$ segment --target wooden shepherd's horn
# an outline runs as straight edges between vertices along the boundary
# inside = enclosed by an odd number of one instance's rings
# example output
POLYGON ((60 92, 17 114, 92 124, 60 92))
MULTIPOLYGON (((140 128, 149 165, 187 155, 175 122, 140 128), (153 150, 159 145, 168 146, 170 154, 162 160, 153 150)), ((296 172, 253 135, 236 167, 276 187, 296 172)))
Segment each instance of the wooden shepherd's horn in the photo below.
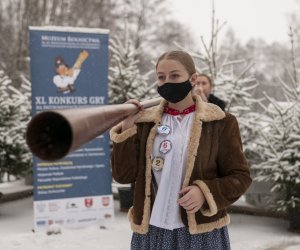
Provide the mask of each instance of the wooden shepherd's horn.
MULTIPOLYGON (((26 135, 26 141, 32 153, 42 160, 49 161, 53 161, 61 159, 71 152, 77 149, 91 140, 95 138, 123 120, 130 115, 138 112, 138 108, 132 104, 118 104, 114 105, 105 105, 97 107, 70 109, 63 109, 43 111, 32 118, 28 125, 26 135)), ((141 104, 145 109, 159 104, 161 97, 141 102, 141 104)))

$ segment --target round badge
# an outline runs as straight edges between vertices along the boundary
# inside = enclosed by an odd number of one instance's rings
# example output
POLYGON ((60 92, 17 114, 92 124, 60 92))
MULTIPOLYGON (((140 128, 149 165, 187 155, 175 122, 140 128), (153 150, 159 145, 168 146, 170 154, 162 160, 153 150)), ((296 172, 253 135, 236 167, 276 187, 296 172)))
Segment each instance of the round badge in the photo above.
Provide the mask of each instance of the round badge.
POLYGON ((164 163, 164 159, 160 157, 155 157, 152 162, 152 168, 156 171, 161 171, 163 167, 164 163))
POLYGON ((166 125, 162 125, 157 127, 157 132, 160 134, 164 135, 168 135, 170 132, 170 127, 166 125))
POLYGON ((171 149, 172 147, 172 145, 170 141, 169 140, 166 140, 162 141, 160 145, 159 152, 163 153, 164 154, 168 153, 171 149))

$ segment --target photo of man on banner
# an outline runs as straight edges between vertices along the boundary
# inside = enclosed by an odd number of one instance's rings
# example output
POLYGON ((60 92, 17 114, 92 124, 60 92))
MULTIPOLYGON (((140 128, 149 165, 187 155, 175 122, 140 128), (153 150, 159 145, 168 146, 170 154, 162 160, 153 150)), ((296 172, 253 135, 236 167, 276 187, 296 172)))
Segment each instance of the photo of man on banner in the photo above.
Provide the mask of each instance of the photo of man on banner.
POLYGON ((69 68, 68 64, 67 64, 62 56, 57 56, 55 59, 55 64, 56 74, 53 78, 53 82, 56 86, 57 88, 57 92, 65 94, 70 93, 75 91, 75 89, 74 84, 81 70, 81 67, 84 61, 88 58, 89 54, 88 51, 84 50, 79 53, 79 54, 72 68, 69 68))

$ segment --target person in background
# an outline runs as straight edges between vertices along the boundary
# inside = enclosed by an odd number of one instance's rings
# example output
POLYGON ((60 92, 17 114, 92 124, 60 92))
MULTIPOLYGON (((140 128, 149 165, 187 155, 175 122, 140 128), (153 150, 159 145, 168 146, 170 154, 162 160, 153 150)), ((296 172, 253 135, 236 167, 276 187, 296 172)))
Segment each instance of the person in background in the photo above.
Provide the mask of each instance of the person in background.
POLYGON ((144 110, 138 100, 127 101, 141 108, 139 113, 129 116, 122 122, 111 129, 110 135, 113 145, 111 160, 113 178, 120 183, 130 183, 135 182, 135 189, 133 205, 129 210, 128 215, 133 233, 131 244, 131 249, 155 250, 160 249, 201 249, 226 250, 230 249, 230 244, 227 226, 230 222, 226 209, 240 197, 247 189, 251 182, 249 171, 243 151, 237 120, 233 115, 224 112, 216 105, 202 101, 201 96, 192 96, 192 89, 197 79, 196 69, 192 57, 184 51, 169 51, 160 56, 156 65, 156 71, 158 82, 157 91, 163 98, 159 106, 144 110))
POLYGON ((211 79, 208 75, 204 74, 198 74, 197 79, 193 88, 193 94, 199 94, 203 101, 207 102, 212 103, 218 106, 224 111, 226 106, 226 104, 224 101, 212 94, 213 84, 211 79))

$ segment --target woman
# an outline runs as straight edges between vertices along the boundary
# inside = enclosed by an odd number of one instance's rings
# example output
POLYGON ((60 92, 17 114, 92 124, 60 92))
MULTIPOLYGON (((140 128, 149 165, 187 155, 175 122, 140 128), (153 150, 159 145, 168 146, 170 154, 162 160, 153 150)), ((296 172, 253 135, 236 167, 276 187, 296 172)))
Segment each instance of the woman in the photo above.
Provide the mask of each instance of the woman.
MULTIPOLYGON (((192 88, 197 78, 195 66, 190 55, 182 51, 170 51, 159 57, 156 66, 156 70, 158 81, 158 92, 164 99, 158 107, 141 111, 137 114, 129 117, 111 130, 110 134, 113 142, 112 163, 112 172, 114 179, 120 183, 130 183, 135 182, 134 206, 129 210, 129 218, 133 232, 131 249, 230 249, 227 227, 230 219, 225 209, 240 197, 250 185, 251 181, 246 161, 243 153, 238 124, 235 117, 229 113, 225 113, 217 106, 202 101, 200 97, 192 96, 192 88)), ((129 101, 140 107, 139 101, 134 100, 129 101)))
POLYGON ((207 102, 212 103, 218 106, 224 111, 225 111, 226 103, 222 100, 213 94, 212 95, 213 84, 212 80, 208 75, 201 73, 203 74, 198 74, 197 79, 195 82, 193 89, 193 94, 195 95, 199 95, 202 99, 202 100, 207 102))

